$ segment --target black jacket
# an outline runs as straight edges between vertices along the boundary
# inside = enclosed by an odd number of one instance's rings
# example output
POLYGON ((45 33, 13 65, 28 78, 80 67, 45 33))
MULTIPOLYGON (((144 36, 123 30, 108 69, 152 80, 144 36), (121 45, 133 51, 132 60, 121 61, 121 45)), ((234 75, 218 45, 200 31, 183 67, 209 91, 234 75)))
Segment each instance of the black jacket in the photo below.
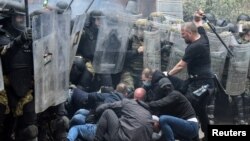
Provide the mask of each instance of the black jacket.
POLYGON ((151 101, 149 104, 149 105, 153 110, 158 112, 160 116, 161 115, 169 115, 184 119, 186 120, 187 119, 191 118, 196 117, 195 111, 194 110, 191 104, 184 95, 177 91, 172 91, 171 93, 167 94, 166 95, 166 96, 156 101, 151 101))

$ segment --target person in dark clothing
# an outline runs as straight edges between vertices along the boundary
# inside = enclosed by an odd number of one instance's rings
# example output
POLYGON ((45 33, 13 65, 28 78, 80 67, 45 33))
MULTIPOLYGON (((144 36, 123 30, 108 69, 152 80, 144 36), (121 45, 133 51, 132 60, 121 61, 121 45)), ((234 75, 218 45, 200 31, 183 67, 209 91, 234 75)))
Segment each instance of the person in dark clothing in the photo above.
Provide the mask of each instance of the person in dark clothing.
POLYGON ((100 87, 103 87, 103 89, 107 88, 112 87, 113 83, 112 84, 112 79, 110 74, 95 74, 95 72, 92 63, 93 63, 94 55, 95 54, 98 35, 99 30, 101 23, 101 18, 103 15, 102 11, 94 10, 89 13, 89 18, 87 23, 84 28, 84 31, 81 37, 74 62, 70 74, 70 81, 79 88, 83 90, 88 92, 95 91, 99 90, 100 87))
MULTIPOLYGON (((73 141, 77 138, 80 138, 88 140, 93 140, 94 137, 96 133, 96 123, 89 123, 88 118, 89 114, 90 114, 88 110, 84 109, 81 109, 77 111, 74 116, 71 120, 71 124, 70 122, 71 127, 69 131, 68 136, 69 141, 73 141)), ((145 91, 144 89, 136 89, 135 94, 135 99, 142 100, 144 99, 145 91)), ((118 88, 116 90, 120 91, 119 90, 120 89, 125 85, 123 84, 119 84, 118 88)), ((110 103, 112 103, 111 100, 110 103)))
POLYGON ((159 99, 150 102, 149 105, 153 111, 159 112, 160 117, 160 121, 159 119, 161 129, 166 140, 170 141, 174 141, 175 137, 181 140, 193 140, 191 139, 197 136, 198 136, 198 131, 199 127, 195 112, 191 104, 184 95, 179 92, 174 90, 172 84, 168 78, 164 77, 158 81, 159 88, 158 86, 157 90, 158 88, 156 95, 160 94, 159 99))
MULTIPOLYGON (((4 77, 4 83, 5 91, 1 91, 0 94, 0 140, 12 140, 14 136, 15 140, 24 141, 32 141, 37 140, 38 129, 36 125, 37 121, 37 117, 35 111, 35 107, 33 77, 33 66, 32 41, 32 33, 31 29, 25 29, 25 18, 24 13, 14 10, 12 13, 0 21, 1 26, 0 33, 0 47, 3 73, 4 77)), ((5 12, 10 12, 7 8, 5 12)))
MULTIPOLYGON (((94 141, 101 141, 105 138, 106 140, 113 141, 150 141, 152 137, 153 129, 153 123, 152 116, 148 110, 148 105, 143 102, 139 100, 135 99, 122 99, 124 100, 118 102, 112 103, 104 104, 98 107, 96 110, 97 113, 103 112, 101 117, 97 125, 96 135, 94 141)), ((142 97, 142 95, 139 96, 139 99, 143 98, 142 97)), ((143 90, 144 92, 144 96, 145 94, 145 90, 143 90)), ((137 97, 137 93, 136 95, 135 93, 135 97, 137 97)), ((140 89, 144 89, 142 88, 137 88, 140 89)))
POLYGON ((206 105, 209 97, 207 92, 200 96, 196 96, 192 93, 198 89, 202 86, 208 84, 211 91, 214 87, 214 83, 213 76, 211 69, 211 63, 210 52, 209 41, 205 31, 202 25, 202 21, 203 11, 199 10, 200 11, 196 11, 195 16, 193 22, 189 22, 184 24, 181 29, 181 34, 185 41, 188 45, 185 51, 183 58, 176 64, 174 68, 169 71, 165 73, 172 82, 175 88, 184 94, 191 103, 194 108, 197 115, 201 124, 201 128, 205 135, 205 140, 207 136, 207 125, 209 124, 208 117, 206 111, 206 105), (184 81, 178 78, 173 76, 178 73, 186 67, 188 72, 189 78, 184 81))

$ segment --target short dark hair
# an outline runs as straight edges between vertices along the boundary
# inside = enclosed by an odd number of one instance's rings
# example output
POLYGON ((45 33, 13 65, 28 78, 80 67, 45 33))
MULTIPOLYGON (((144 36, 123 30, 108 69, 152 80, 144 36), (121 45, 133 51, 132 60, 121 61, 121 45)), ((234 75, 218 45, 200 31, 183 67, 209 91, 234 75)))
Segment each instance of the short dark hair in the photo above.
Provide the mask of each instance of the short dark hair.
POLYGON ((125 95, 125 93, 126 95, 128 91, 127 86, 127 85, 123 83, 119 83, 116 87, 116 91, 125 95))
POLYGON ((198 30, 196 26, 193 22, 187 22, 183 24, 181 28, 187 31, 194 33, 198 33, 198 30))

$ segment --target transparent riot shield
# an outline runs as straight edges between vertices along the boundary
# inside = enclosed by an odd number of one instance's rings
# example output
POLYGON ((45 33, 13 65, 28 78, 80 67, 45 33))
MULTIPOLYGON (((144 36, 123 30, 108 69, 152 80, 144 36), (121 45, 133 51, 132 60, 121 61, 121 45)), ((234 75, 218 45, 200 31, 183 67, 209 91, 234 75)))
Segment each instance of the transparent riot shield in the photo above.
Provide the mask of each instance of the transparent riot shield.
POLYGON ((24 11, 25 10, 24 1, 20 0, 0 0, 0 8, 3 9, 13 9, 14 7, 15 10, 24 11))
POLYGON ((151 31, 153 32, 148 31, 144 31, 144 45, 143 60, 143 64, 144 68, 149 68, 159 70, 161 70, 161 47, 160 38, 160 34, 159 30, 155 31, 151 31))
POLYGON ((125 58, 127 48, 127 44, 129 35, 130 27, 128 22, 129 20, 129 16, 124 14, 124 15, 119 14, 115 15, 115 12, 113 15, 109 15, 102 18, 101 20, 101 24, 99 28, 98 37, 96 46, 96 50, 94 55, 93 64, 94 69, 96 73, 103 73, 114 74, 119 72, 122 70, 125 58))
POLYGON ((170 34, 171 28, 172 25, 163 23, 160 23, 152 22, 153 27, 154 27, 159 30, 160 34, 161 42, 169 42, 170 38, 170 34))
POLYGON ((29 0, 28 3, 29 10, 29 14, 30 14, 35 11, 38 10, 39 10, 43 9, 45 5, 44 4, 45 1, 43 0, 29 0))
MULTIPOLYGON (((169 59, 170 58, 167 68, 167 70, 170 70, 181 60, 185 53, 185 49, 187 45, 186 44, 184 40, 181 36, 180 32, 174 31, 176 32, 171 32, 170 35, 170 42, 174 43, 173 44, 172 48, 169 59)), ((188 76, 187 69, 182 70, 180 73, 179 72, 176 76, 182 79, 186 79, 188 76)))
POLYGON ((247 82, 247 77, 249 64, 250 56, 250 44, 241 44, 241 45, 233 47, 233 53, 236 56, 230 59, 229 68, 228 77, 226 85, 226 90, 227 94, 232 95, 239 95, 243 94, 246 90, 247 82))
POLYGON ((156 10, 157 12, 161 12, 165 14, 164 15, 174 18, 179 19, 183 19, 183 7, 182 0, 157 0, 156 3, 156 10))
POLYGON ((65 2, 67 3, 69 7, 68 7, 71 12, 71 16, 72 20, 74 18, 77 18, 75 17, 83 14, 87 11, 87 10, 91 4, 93 0, 72 0, 74 1, 70 0, 48 0, 48 6, 51 7, 57 7, 57 4, 61 2, 65 2), (71 2, 71 6, 70 4, 71 2))
POLYGON ((73 27, 71 33, 71 38, 70 59, 70 69, 73 64, 73 61, 77 50, 83 29, 86 19, 86 15, 84 14, 77 16, 73 19, 74 21, 73 27))
POLYGON ((2 64, 1 57, 0 59, 0 91, 3 91, 4 89, 4 84, 3 77, 2 64))
MULTIPOLYGON (((207 35, 209 39, 210 46, 211 64, 212 72, 218 76, 219 80, 221 80, 223 71, 224 70, 224 66, 227 54, 227 50, 226 49, 221 42, 216 36, 214 33, 207 32, 207 35)), ((231 34, 228 32, 224 32, 220 34, 219 34, 222 39, 227 46, 229 45, 231 37, 231 34)))
POLYGON ((44 14, 38 15, 34 17, 32 22, 33 44, 34 73, 35 91, 35 109, 37 113, 41 112, 47 109, 48 107, 60 104, 66 100, 69 82, 69 64, 70 30, 70 13, 58 14, 55 12, 50 12, 44 14))

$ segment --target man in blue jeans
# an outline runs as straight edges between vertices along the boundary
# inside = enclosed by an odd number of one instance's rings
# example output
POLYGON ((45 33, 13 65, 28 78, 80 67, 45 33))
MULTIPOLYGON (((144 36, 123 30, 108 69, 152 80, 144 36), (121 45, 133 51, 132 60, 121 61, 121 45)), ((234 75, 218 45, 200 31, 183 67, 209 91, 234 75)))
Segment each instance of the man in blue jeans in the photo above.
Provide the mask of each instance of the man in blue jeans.
MULTIPOLYGON (((94 138, 96 133, 97 125, 95 124, 90 124, 86 123, 86 117, 88 116, 89 112, 90 111, 83 109, 79 109, 72 118, 70 122, 70 125, 71 127, 68 133, 67 139, 69 140, 67 141, 75 141, 78 137, 81 139, 87 140, 88 141, 92 141, 94 138)), ((135 90, 134 95, 134 99, 139 100, 143 100, 146 92, 144 89, 140 88, 139 88, 135 90)))
POLYGON ((79 137, 87 141, 92 141, 94 139, 96 132, 96 124, 90 124, 86 123, 86 117, 89 113, 89 111, 84 109, 81 109, 77 111, 71 120, 70 124, 71 128, 70 129, 67 137, 68 141, 74 141, 79 137))
POLYGON ((184 95, 177 91, 173 90, 173 86, 169 79, 165 77, 166 78, 161 78, 158 82, 158 86, 156 95, 160 95, 161 96, 156 96, 160 99, 153 101, 149 102, 149 105, 152 110, 156 112, 160 115, 160 120, 159 118, 160 125, 163 135, 167 141, 175 141, 175 138, 178 138, 179 140, 192 141, 192 139, 198 136, 198 133, 199 127, 195 112, 191 104, 184 95))

